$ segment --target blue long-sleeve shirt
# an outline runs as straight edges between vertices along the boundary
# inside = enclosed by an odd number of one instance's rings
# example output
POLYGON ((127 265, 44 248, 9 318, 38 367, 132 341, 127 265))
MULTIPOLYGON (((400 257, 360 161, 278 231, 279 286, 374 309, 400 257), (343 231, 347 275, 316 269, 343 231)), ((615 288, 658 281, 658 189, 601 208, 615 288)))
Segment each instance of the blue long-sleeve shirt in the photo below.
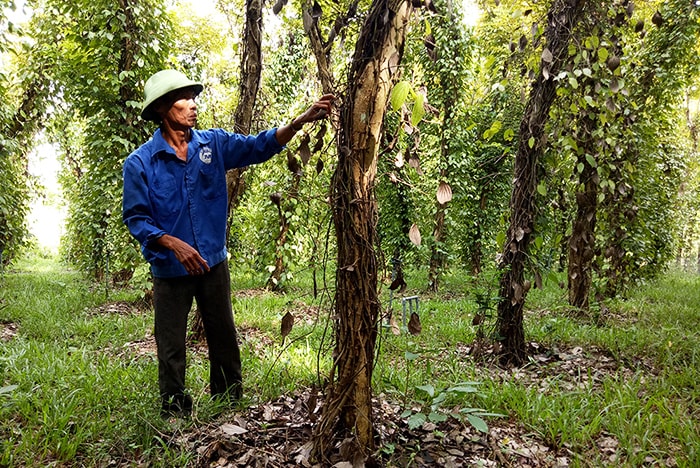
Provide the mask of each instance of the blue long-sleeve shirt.
POLYGON ((178 159, 173 148, 166 142, 158 128, 151 139, 128 156, 123 166, 123 220, 131 233, 140 242, 142 254, 150 264, 154 277, 173 277, 187 275, 187 271, 170 250, 158 245, 157 239, 166 234, 176 237, 194 247, 211 267, 226 259, 226 234, 227 200, 226 170, 266 161, 284 148, 275 138, 276 128, 252 136, 230 133, 221 129, 193 130, 186 161, 178 159))

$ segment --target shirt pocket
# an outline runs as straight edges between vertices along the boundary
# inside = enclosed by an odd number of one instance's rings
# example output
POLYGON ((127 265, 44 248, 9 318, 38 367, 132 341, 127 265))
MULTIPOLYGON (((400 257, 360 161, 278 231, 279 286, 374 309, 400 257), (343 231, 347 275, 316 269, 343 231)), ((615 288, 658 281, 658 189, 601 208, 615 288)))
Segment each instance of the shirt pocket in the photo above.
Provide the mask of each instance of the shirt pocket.
POLYGON ((225 172, 216 165, 212 163, 213 164, 204 164, 200 167, 199 172, 203 199, 212 200, 227 195, 225 172))
POLYGON ((154 207, 155 217, 173 215, 177 210, 177 203, 176 203, 178 187, 175 178, 170 174, 166 173, 156 177, 152 185, 151 194, 154 207))

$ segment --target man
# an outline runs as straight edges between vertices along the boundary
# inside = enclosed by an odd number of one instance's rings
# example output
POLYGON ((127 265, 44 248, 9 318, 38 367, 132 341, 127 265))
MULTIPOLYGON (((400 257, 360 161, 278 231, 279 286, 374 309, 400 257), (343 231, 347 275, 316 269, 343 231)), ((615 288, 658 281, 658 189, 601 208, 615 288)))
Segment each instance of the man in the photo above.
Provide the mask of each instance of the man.
POLYGON ((282 150, 305 123, 323 118, 329 114, 334 96, 325 95, 289 124, 250 136, 226 132, 222 129, 196 130, 197 108, 195 99, 204 87, 177 70, 162 70, 148 79, 145 85, 141 117, 160 124, 151 139, 128 156, 123 167, 123 220, 131 233, 139 242, 145 259, 150 263, 154 284, 155 333, 158 359, 158 380, 163 413, 191 411, 192 401, 185 388, 185 374, 187 317, 194 298, 201 313, 209 349, 211 394, 235 401, 241 397, 241 362, 230 297, 230 282, 225 243, 227 208, 226 170, 263 162, 282 150))

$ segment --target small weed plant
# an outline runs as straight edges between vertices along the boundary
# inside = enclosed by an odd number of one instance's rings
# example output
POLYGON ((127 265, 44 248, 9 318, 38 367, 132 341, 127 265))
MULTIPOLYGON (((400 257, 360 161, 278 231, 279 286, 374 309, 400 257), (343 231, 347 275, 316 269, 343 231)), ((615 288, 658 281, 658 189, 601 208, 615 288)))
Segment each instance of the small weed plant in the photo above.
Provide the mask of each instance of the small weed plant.
POLYGON ((488 426, 484 417, 502 417, 506 415, 485 411, 484 409, 460 406, 467 396, 478 394, 477 388, 481 382, 471 382, 461 382, 449 387, 437 390, 432 384, 417 386, 418 394, 421 398, 414 401, 418 405, 405 410, 401 416, 406 419, 408 426, 413 429, 423 426, 426 422, 437 423, 445 422, 451 417, 461 423, 468 423, 475 429, 483 433, 488 433, 488 426))

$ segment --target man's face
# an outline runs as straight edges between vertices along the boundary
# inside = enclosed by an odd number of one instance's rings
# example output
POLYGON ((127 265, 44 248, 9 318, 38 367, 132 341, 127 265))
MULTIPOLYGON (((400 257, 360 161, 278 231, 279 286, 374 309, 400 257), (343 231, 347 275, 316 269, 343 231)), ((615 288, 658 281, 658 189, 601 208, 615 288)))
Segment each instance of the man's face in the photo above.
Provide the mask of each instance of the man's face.
POLYGON ((195 102, 197 94, 193 89, 186 88, 174 91, 165 96, 162 102, 155 109, 162 117, 164 121, 168 121, 173 128, 190 128, 195 127, 197 120, 197 106, 195 102))

